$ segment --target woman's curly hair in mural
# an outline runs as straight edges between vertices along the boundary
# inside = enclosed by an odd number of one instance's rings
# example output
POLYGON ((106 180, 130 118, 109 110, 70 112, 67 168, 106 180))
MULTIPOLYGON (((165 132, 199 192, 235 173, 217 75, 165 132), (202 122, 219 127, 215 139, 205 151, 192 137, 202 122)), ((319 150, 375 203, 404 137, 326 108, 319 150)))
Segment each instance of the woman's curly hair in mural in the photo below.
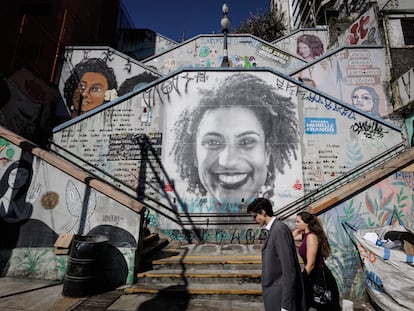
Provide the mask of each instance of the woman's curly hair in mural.
POLYGON ((64 97, 68 106, 72 106, 72 100, 74 91, 79 85, 80 80, 86 72, 94 72, 102 74, 106 79, 108 83, 108 90, 114 89, 116 90, 118 86, 116 77, 114 72, 112 68, 108 66, 105 60, 98 58, 90 58, 84 60, 80 63, 76 64, 72 71, 70 77, 65 81, 64 90, 63 88, 64 97))
POLYGON ((174 126, 175 134, 175 142, 171 152, 177 165, 177 171, 182 179, 189 182, 189 191, 199 190, 204 197, 207 193, 200 181, 197 168, 196 140, 199 124, 206 112, 212 110, 220 108, 243 107, 251 110, 262 125, 265 137, 265 142, 269 149, 270 159, 267 169, 269 173, 264 186, 269 190, 265 195, 269 197, 273 196, 275 174, 279 173, 283 174, 286 165, 291 166, 290 160, 292 156, 297 160, 298 136, 297 119, 295 111, 295 105, 290 98, 284 97, 276 93, 274 88, 258 77, 250 74, 240 73, 229 77, 215 90, 204 91, 199 104, 185 110, 180 115, 174 126))

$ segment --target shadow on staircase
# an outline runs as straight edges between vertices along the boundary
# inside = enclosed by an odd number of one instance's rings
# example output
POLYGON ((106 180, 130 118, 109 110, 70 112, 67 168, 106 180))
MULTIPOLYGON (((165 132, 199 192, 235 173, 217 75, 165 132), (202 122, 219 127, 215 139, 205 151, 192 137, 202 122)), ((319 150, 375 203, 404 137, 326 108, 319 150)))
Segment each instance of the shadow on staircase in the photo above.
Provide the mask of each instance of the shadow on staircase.
POLYGON ((223 245, 211 244, 182 244, 176 243, 169 246, 156 254, 151 259, 152 269, 138 273, 138 279, 137 283, 126 289, 123 299, 129 299, 133 296, 137 305, 137 310, 200 310, 256 310, 263 310, 261 283, 261 254, 262 244, 252 244, 248 245, 236 244, 223 245))

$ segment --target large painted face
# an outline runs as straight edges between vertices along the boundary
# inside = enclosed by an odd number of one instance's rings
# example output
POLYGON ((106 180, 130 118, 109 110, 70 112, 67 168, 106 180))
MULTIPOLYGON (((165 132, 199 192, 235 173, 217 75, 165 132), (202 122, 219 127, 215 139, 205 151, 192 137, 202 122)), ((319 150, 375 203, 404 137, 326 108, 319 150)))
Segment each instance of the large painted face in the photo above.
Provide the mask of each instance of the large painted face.
POLYGON ((374 106, 374 103, 372 95, 366 90, 364 89, 359 89, 355 91, 354 92, 352 96, 352 104, 356 107, 362 110, 367 112, 371 112, 374 106))
POLYGON ((265 183, 269 158, 265 142, 265 135, 262 125, 251 110, 241 107, 233 107, 229 108, 219 108, 207 111, 200 122, 197 133, 196 149, 199 179, 211 196, 223 203, 241 203, 253 198, 261 186, 265 183))
POLYGON ((311 50, 309 46, 303 42, 299 42, 298 45, 298 54, 303 58, 306 60, 306 59, 310 59, 314 58, 312 56, 311 50))
POLYGON ((10 171, 10 172, 8 180, 9 186, 14 189, 17 189, 25 185, 29 177, 29 173, 27 169, 23 168, 15 168, 10 171))
POLYGON ((82 99, 81 114, 85 112, 89 111, 97 107, 103 103, 105 98, 105 93, 108 89, 108 82, 106 78, 102 74, 95 72, 86 72, 82 77, 79 83, 78 88, 74 91, 73 98, 73 105, 76 111, 78 111, 78 105, 81 97, 82 99))

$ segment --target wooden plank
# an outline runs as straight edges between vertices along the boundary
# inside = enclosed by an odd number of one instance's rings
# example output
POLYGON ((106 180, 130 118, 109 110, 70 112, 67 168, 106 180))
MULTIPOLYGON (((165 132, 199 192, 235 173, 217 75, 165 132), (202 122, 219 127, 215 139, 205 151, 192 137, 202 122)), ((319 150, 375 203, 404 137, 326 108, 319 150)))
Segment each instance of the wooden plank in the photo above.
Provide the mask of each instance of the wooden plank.
POLYGON ((320 214, 329 209, 355 195, 386 178, 396 172, 414 163, 414 147, 413 147, 406 150, 399 155, 383 164, 377 168, 347 184, 337 189, 325 196, 309 205, 309 210, 316 214, 320 214))
POLYGON ((31 142, 0 126, 0 136, 3 137, 14 144, 38 157, 51 165, 100 192, 133 210, 138 213, 142 212, 144 208, 143 204, 108 183, 106 183, 92 175, 70 163, 62 158, 40 148, 31 142))

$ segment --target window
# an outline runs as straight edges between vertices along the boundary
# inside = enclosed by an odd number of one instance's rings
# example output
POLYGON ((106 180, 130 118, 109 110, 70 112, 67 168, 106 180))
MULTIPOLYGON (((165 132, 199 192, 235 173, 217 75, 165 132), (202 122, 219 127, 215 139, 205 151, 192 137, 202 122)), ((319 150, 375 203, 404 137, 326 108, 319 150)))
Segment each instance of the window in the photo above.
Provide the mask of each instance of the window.
POLYGON ((401 19, 401 25, 404 39, 405 45, 414 45, 414 19, 401 19))

